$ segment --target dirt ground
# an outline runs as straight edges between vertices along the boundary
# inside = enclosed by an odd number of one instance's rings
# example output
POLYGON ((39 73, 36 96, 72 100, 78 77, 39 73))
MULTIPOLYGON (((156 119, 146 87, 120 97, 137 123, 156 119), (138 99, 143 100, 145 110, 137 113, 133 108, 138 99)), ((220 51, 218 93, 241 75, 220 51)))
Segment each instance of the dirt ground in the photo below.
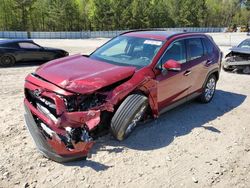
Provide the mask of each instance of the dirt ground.
MULTIPOLYGON (((11 68, 0 69, 0 170, 0 187, 104 187, 206 187, 250 187, 250 86, 250 75, 240 75, 227 73, 222 71, 214 100, 209 104, 200 104, 196 102, 190 102, 166 113, 157 120, 138 127, 130 137, 123 142, 116 141, 109 135, 103 137, 98 140, 92 151, 92 156, 86 160, 64 164, 57 163, 44 158, 36 149, 31 137, 26 129, 23 114, 23 89, 24 79, 27 74, 35 70, 38 66, 24 65, 11 68)), ((79 40, 70 45, 66 42, 54 41, 54 46, 61 47, 73 53, 88 53, 107 40, 96 39, 92 40, 79 40)), ((50 41, 39 40, 40 44, 52 46, 50 41)), ((228 50, 224 46, 223 51, 228 50)))

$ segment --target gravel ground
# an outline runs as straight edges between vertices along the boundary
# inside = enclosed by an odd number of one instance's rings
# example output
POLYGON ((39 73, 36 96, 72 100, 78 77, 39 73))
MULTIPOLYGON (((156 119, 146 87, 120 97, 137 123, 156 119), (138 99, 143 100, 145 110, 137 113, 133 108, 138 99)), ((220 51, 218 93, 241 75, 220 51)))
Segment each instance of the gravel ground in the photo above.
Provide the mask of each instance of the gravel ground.
MULTIPOLYGON (((36 69, 38 65, 23 65, 12 68, 0 69, 0 130, 0 187, 104 187, 213 187, 250 187, 250 129, 249 125, 250 119, 250 75, 239 75, 222 72, 214 100, 209 104, 204 105, 194 102, 190 102, 166 113, 157 120, 138 127, 130 137, 123 142, 116 141, 109 135, 99 138, 92 151, 92 155, 86 160, 64 164, 60 164, 49 160, 40 155, 37 151, 31 137, 25 127, 23 113, 23 86, 25 76, 36 69)), ((70 41, 54 40, 53 47, 61 47, 72 53, 89 53, 108 39, 95 39, 93 40, 75 40, 70 41)), ((43 45, 52 46, 50 40, 38 40, 37 42, 43 45)), ((228 48, 222 48, 224 52, 228 48)))

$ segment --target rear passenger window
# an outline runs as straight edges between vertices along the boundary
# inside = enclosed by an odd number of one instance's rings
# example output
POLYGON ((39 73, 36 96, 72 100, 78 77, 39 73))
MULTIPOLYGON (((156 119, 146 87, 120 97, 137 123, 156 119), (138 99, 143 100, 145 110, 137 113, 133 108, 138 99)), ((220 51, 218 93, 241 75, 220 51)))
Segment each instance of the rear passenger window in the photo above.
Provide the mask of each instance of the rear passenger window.
POLYGON ((203 40, 203 43, 205 47, 205 50, 206 54, 210 54, 213 53, 214 49, 214 46, 211 42, 211 41, 205 38, 201 39, 203 40))
POLYGON ((191 60, 197 59, 203 56, 204 54, 204 52, 202 42, 200 38, 195 38, 191 39, 187 39, 187 46, 188 58, 189 62, 191 60))
POLYGON ((163 57, 161 61, 163 62, 161 63, 164 63, 169 60, 171 59, 179 62, 180 63, 186 63, 186 54, 185 41, 183 40, 179 40, 181 41, 177 41, 173 43, 172 44, 167 50, 163 57))

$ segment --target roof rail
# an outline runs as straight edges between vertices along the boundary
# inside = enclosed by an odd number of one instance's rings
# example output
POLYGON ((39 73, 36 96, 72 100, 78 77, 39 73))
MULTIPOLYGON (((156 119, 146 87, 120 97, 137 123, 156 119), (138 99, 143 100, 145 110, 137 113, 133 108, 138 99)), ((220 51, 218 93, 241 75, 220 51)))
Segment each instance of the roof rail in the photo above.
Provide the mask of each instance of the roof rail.
MULTIPOLYGON (((186 34, 203 34, 205 33, 195 32, 190 32, 184 29, 183 31, 169 31, 170 33, 171 32, 173 33, 171 34, 167 37, 165 38, 168 40, 173 37, 176 36, 186 34)), ((144 31, 164 31, 169 32, 165 29, 159 29, 151 28, 149 29, 137 29, 126 31, 118 35, 119 36, 129 33, 144 31)))
POLYGON ((147 28, 149 29, 132 29, 124 32, 118 35, 121 35, 134 32, 145 31, 168 31, 164 29, 163 29, 147 28))
POLYGON ((172 37, 181 35, 186 34, 192 34, 196 35, 194 34, 201 35, 207 35, 205 33, 195 32, 190 32, 186 31, 180 32, 181 31, 177 32, 174 34, 166 38, 168 39, 172 38, 172 37))

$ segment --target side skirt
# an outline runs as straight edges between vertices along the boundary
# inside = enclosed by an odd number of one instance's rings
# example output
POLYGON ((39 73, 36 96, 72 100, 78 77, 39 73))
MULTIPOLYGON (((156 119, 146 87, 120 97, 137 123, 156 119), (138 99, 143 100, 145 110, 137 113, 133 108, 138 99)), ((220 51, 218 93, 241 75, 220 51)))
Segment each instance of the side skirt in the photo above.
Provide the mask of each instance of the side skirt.
POLYGON ((196 92, 192 94, 191 94, 188 96, 182 99, 181 99, 174 103, 166 107, 160 111, 160 115, 180 105, 184 103, 193 99, 194 99, 200 95, 202 94, 200 92, 196 92))

